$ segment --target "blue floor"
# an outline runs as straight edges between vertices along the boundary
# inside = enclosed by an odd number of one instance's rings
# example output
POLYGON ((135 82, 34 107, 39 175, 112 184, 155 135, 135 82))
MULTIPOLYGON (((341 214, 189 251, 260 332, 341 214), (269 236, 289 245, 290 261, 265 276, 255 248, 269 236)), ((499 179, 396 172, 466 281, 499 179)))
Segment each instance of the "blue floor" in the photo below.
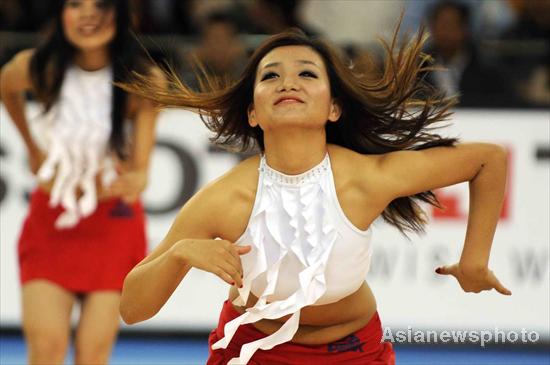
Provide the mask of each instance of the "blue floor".
MULTIPOLYGON (((437 365, 441 364, 466 365, 486 364, 493 365, 527 365, 550 364, 550 350, 541 348, 533 349, 506 349, 498 348, 462 347, 448 348, 419 346, 421 347, 401 346, 395 346, 397 364, 437 365)), ((174 338, 121 338, 117 343, 111 359, 111 364, 144 365, 166 365, 170 364, 187 365, 205 364, 208 352, 207 345, 205 339, 174 338)), ((25 364, 25 346, 20 336, 10 335, 1 335, 0 340, 0 365, 14 365, 25 364)), ((70 353, 68 359, 72 358, 70 353)))

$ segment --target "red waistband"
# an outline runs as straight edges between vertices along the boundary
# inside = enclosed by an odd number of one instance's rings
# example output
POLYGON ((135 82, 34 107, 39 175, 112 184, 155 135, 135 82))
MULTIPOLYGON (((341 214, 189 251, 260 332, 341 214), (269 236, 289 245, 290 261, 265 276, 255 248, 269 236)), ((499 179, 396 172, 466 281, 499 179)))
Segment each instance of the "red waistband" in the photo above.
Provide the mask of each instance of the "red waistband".
MULTIPOLYGON (((381 342, 383 333, 379 316, 376 312, 367 324, 359 330, 341 339, 328 344, 309 346, 289 342, 279 345, 268 351, 257 350, 249 364, 314 364, 318 365, 327 364, 391 364, 395 363, 393 350, 390 343, 381 342)), ((238 355, 243 344, 254 341, 267 336, 249 323, 240 327, 226 350, 212 350, 208 365, 221 364, 238 355)), ((209 340, 210 346, 224 336, 224 328, 225 324, 240 315, 229 301, 225 301, 221 311, 218 326, 211 334, 209 340)))

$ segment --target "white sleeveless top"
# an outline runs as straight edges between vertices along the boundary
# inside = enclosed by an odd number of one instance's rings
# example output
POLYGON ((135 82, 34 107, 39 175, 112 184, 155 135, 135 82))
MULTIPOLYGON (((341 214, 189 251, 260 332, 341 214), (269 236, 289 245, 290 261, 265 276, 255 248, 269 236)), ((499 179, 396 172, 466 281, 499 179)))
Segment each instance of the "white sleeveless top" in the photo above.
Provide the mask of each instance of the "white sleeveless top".
POLYGON ((112 88, 112 70, 110 66, 91 72, 82 70, 74 64, 66 69, 58 100, 48 112, 40 128, 45 137, 47 152, 46 159, 37 174, 39 180, 45 182, 55 177, 49 203, 51 207, 61 205, 65 210, 57 219, 55 225, 58 230, 74 227, 81 218, 88 216, 94 212, 97 206, 96 175, 101 172, 103 185, 107 186, 117 177, 112 161, 108 156, 108 143, 111 132, 112 88), (80 189, 82 196, 77 199, 77 193, 80 189))
POLYGON ((370 265, 371 253, 371 230, 361 231, 350 222, 339 205, 328 153, 322 162, 305 173, 289 176, 270 168, 262 155, 260 162, 258 187, 254 205, 246 230, 236 243, 253 246, 251 252, 241 256, 244 273, 243 285, 234 303, 241 306, 246 304, 250 291, 259 299, 254 307, 247 309, 245 313, 226 324, 224 328, 225 336, 213 345, 213 349, 226 348, 240 325, 252 323, 262 319, 275 319, 287 315, 292 315, 277 332, 242 346, 240 356, 231 360, 228 364, 246 364, 257 349, 267 350, 277 345, 291 340, 298 329, 301 309, 306 306, 327 304, 335 302, 355 292, 364 281, 370 265))

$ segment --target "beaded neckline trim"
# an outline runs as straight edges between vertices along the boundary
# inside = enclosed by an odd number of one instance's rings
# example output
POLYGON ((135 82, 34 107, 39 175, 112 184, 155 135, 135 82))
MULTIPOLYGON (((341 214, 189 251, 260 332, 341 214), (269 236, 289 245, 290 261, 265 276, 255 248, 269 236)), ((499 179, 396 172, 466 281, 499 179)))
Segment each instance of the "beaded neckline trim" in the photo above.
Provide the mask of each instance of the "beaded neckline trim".
POLYGON ((288 175, 272 168, 266 163, 265 155, 262 155, 261 158, 259 170, 261 174, 269 178, 271 181, 287 185, 300 185, 319 181, 319 178, 325 174, 330 169, 330 162, 328 152, 320 163, 309 170, 297 175, 288 175))

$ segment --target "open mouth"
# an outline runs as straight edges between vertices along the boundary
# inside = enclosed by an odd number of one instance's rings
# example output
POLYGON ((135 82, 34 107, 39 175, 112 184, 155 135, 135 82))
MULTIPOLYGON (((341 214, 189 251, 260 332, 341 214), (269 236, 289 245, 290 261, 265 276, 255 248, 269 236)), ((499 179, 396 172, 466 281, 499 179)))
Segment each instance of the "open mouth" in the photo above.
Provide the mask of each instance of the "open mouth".
POLYGON ((99 25, 83 25, 78 27, 79 32, 84 35, 91 35, 95 33, 96 33, 99 28, 99 25))

